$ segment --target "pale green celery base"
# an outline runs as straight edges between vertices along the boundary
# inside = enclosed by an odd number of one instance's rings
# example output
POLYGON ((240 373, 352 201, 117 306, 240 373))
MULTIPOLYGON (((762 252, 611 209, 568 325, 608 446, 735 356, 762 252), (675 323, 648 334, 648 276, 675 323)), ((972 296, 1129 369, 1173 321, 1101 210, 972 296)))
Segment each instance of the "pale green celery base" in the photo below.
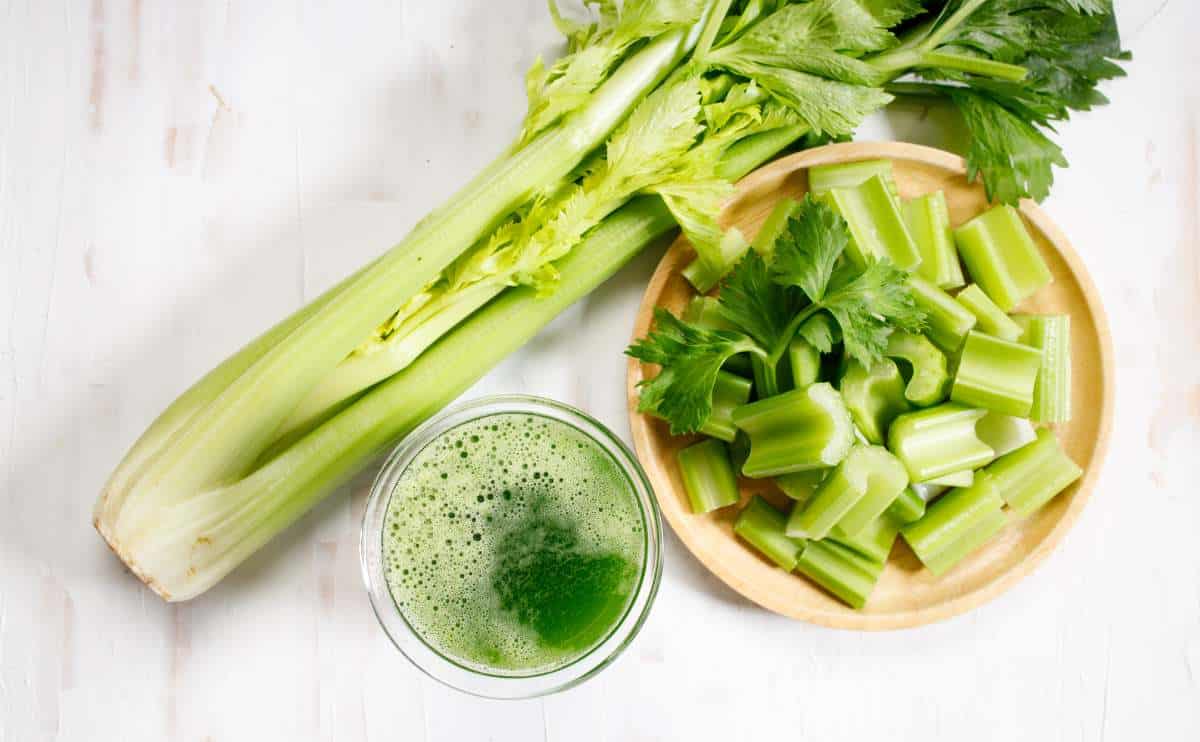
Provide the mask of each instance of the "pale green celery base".
POLYGON ((936 191, 913 199, 903 203, 902 210, 907 225, 921 255, 921 263, 917 270, 919 275, 942 289, 955 288, 964 285, 964 278, 957 252, 954 246, 947 205, 944 192, 936 191))
POLYGON ((913 482, 924 482, 944 475, 981 466, 994 459, 994 450, 978 438, 975 425, 987 412, 951 403, 946 404, 902 415, 894 421, 889 431, 888 447, 905 465, 913 482))
POLYGON ((680 450, 677 457, 680 472, 693 513, 701 514, 734 504, 740 500, 737 479, 725 445, 717 440, 709 439, 680 450))
POLYGON ((733 529, 735 533, 778 566, 789 572, 794 569, 803 544, 788 537, 785 533, 786 516, 756 495, 748 503, 739 514, 733 525, 733 529))
POLYGON ((924 333, 939 349, 952 356, 959 351, 968 333, 975 325, 977 320, 973 315, 944 291, 922 277, 914 275, 909 277, 908 282, 916 305, 926 316, 926 326, 924 333))
POLYGON ((805 546, 796 565, 796 569, 824 589, 856 609, 862 609, 882 573, 882 564, 876 564, 840 544, 827 542, 809 542, 805 546))
POLYGON ((382 383, 252 475, 228 487, 192 495, 180 492, 168 493, 173 506, 164 506, 165 496, 153 503, 154 542, 141 543, 137 533, 125 532, 118 524, 103 523, 102 531, 122 560, 167 600, 184 600, 203 592, 364 465, 380 451, 458 396, 495 364, 523 344, 563 309, 599 285, 651 241, 670 232, 676 225, 659 198, 641 198, 630 203, 609 218, 559 264, 560 284, 554 295, 538 298, 532 289, 518 288, 506 291, 434 345, 405 370, 382 383), (212 523, 228 522, 230 508, 221 508, 216 520, 200 523, 186 503, 194 499, 211 504, 224 500, 242 503, 236 521, 237 539, 229 540, 220 533, 200 530, 212 523))
POLYGON ((1041 361, 1041 351, 1021 344, 1006 341, 973 330, 968 335, 961 354, 950 395, 952 401, 1018 417, 1028 417, 1032 405, 1034 388, 1041 361))
POLYGON ((990 411, 979 420, 975 427, 977 437, 994 450, 996 458, 1002 456, 1033 442, 1037 436, 1036 431, 1028 419, 1020 418, 990 411))

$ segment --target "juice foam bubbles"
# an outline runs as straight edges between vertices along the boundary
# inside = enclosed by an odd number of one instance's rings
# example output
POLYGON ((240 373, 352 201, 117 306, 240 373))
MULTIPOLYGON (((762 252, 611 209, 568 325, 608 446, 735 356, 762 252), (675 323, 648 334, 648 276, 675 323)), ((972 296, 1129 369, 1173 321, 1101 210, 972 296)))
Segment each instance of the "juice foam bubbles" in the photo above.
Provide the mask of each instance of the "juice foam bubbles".
POLYGON ((624 471, 595 441, 567 423, 535 414, 502 413, 475 419, 445 432, 419 452, 399 479, 387 506, 383 534, 384 573, 393 599, 410 626, 430 647, 470 669, 510 675, 536 674, 562 667, 602 642, 624 615, 640 581, 647 543, 638 501, 624 471))

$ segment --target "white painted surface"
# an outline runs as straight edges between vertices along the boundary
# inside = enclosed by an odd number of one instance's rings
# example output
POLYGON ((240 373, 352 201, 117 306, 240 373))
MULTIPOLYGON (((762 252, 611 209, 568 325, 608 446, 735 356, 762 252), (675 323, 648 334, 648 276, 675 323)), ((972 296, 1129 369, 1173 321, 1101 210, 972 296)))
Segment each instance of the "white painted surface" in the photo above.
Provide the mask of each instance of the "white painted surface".
MULTIPOLYGON (((191 604, 167 607, 122 571, 90 528, 90 507, 107 473, 146 424, 187 384, 260 330, 390 244, 507 143, 522 112, 522 73, 537 51, 554 51, 555 35, 540 0, 417 2, 0 0, 0 740, 465 740, 816 739, 1200 739, 1200 459, 1200 198, 1197 193, 1200 134, 1200 5, 1182 1, 1122 2, 1119 17, 1135 59, 1128 79, 1105 87, 1115 102, 1061 127, 1071 169, 1061 172, 1047 207, 1084 255, 1109 309, 1118 355, 1118 403, 1112 452, 1094 500, 1055 556, 1017 588, 969 616, 918 630, 872 636, 823 630, 764 613, 719 584, 669 535, 661 597, 641 637, 616 665, 582 688, 544 700, 489 704, 441 688, 405 664, 376 627, 360 584, 355 545, 365 483, 331 499, 209 594, 191 604)), ((528 391, 565 399, 625 432, 623 345, 655 255, 644 255, 486 378, 472 393, 528 391)), ((945 143, 948 118, 911 108, 874 119, 863 136, 945 143)))

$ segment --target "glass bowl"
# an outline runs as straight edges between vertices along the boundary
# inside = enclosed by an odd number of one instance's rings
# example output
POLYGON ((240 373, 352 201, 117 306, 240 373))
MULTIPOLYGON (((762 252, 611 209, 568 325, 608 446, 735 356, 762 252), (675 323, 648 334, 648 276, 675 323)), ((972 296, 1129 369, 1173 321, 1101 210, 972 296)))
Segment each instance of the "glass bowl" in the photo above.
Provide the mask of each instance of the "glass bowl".
POLYGON ((448 408, 414 430, 389 454, 370 491, 361 532, 360 553, 363 576, 374 613, 388 637, 408 660, 427 675, 457 690, 485 698, 510 699, 535 697, 561 691, 581 683, 612 663, 638 633, 648 614, 660 583, 662 528, 657 505, 646 476, 633 453, 604 425, 576 408, 549 399, 522 395, 501 395, 474 400, 448 408), (539 416, 566 424, 592 440, 625 475, 640 511, 644 546, 643 558, 630 603, 606 636, 580 656, 554 669, 523 674, 509 670, 489 671, 468 666, 434 648, 410 624, 393 599, 384 572, 383 533, 390 498, 407 467, 426 446, 453 429, 482 417, 512 413, 539 416))

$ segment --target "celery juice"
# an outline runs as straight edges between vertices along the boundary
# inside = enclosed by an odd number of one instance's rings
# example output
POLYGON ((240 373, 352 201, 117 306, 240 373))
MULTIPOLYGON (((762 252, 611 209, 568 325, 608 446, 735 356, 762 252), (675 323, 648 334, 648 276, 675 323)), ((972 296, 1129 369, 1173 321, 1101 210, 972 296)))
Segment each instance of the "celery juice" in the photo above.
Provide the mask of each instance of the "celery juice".
POLYGON ((566 666, 603 642, 625 615, 639 586, 648 548, 641 509, 634 487, 619 464, 592 438, 566 422, 530 413, 498 413, 471 420, 442 433, 416 454, 395 485, 387 505, 382 538, 384 576, 392 598, 410 628, 432 649, 458 665, 477 671, 510 676, 541 674, 566 666))

